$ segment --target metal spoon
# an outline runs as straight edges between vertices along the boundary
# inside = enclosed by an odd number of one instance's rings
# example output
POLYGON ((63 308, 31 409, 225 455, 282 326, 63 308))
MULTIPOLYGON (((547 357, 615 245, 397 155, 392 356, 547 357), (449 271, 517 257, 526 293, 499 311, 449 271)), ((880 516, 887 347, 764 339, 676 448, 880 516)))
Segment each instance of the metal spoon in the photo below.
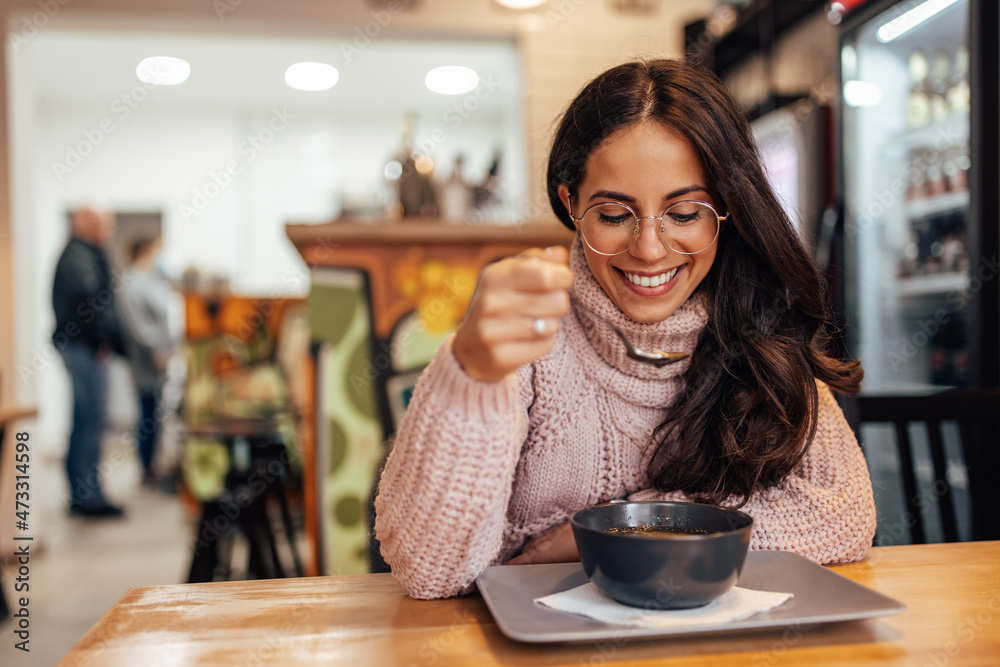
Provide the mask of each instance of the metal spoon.
POLYGON ((572 303, 595 319, 605 324, 614 331, 623 342, 628 357, 632 359, 659 367, 682 361, 688 357, 689 353, 654 350, 647 351, 637 348, 617 326, 605 318, 585 306, 571 294, 570 299, 572 303))

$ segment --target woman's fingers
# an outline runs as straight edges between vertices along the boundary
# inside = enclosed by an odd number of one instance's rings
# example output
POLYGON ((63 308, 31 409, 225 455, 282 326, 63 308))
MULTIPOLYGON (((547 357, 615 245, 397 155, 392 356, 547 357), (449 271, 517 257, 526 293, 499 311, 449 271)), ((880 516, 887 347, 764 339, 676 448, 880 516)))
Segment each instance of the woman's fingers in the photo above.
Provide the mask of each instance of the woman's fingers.
POLYGON ((477 303, 480 316, 484 317, 509 318, 527 317, 531 318, 546 317, 562 317, 569 309, 570 304, 567 290, 563 289, 531 292, 496 288, 484 288, 478 296, 477 303))
POLYGON ((554 338, 547 337, 536 341, 516 341, 471 348, 460 354, 458 348, 454 349, 456 356, 468 375, 474 379, 488 382, 497 381, 515 371, 520 366, 543 356, 551 350, 554 338))
POLYGON ((525 316, 523 317, 514 317, 494 318, 480 321, 479 325, 478 338, 485 344, 501 344, 505 342, 530 342, 553 337, 559 329, 559 317, 539 317, 525 316))
POLYGON ((562 316, 569 310, 568 290, 572 283, 572 273, 568 266, 568 254, 565 248, 533 249, 490 265, 484 270, 465 317, 454 337, 453 350, 457 360, 472 378, 487 381, 495 381, 550 351, 562 316))
POLYGON ((551 336, 540 338, 536 341, 510 341, 489 345, 464 344, 456 334, 453 346, 453 352, 456 359, 467 375, 473 379, 484 382, 496 382, 515 372, 521 366, 531 362, 547 354, 553 348, 554 340, 551 336))
POLYGON ((550 246, 545 248, 530 248, 521 253, 516 257, 534 257, 548 261, 569 265, 569 249, 563 246, 550 246))
POLYGON ((567 262, 561 261, 561 254, 555 253, 552 260, 540 255, 543 251, 528 251, 520 255, 500 261, 489 267, 484 272, 481 286, 502 286, 514 291, 532 293, 569 289, 573 281, 573 276, 567 262))

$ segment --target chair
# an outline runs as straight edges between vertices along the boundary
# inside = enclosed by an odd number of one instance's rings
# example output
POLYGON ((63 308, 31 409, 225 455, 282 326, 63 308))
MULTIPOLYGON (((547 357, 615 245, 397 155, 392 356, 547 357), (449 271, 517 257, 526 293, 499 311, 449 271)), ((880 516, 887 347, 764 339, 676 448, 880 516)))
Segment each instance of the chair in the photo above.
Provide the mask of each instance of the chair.
POLYGON ((221 565, 223 581, 230 579, 233 529, 238 529, 246 538, 248 549, 247 575, 260 579, 283 578, 286 574, 277 548, 278 536, 272 528, 267 509, 269 499, 277 504, 286 545, 291 555, 295 576, 306 576, 296 543, 296 532, 288 504, 284 480, 290 475, 285 439, 279 422, 266 418, 254 419, 219 419, 187 431, 187 436, 218 441, 227 451, 229 463, 222 491, 213 499, 201 501, 202 510, 187 583, 212 581, 221 565))
POLYGON ((288 500, 300 487, 302 474, 297 435, 299 413, 281 355, 282 328, 287 318, 301 307, 299 300, 258 300, 231 296, 217 303, 189 293, 185 304, 191 317, 184 350, 189 366, 184 398, 184 454, 183 475, 186 491, 200 504, 200 515, 188 583, 214 580, 217 574, 228 581, 235 535, 244 535, 248 552, 247 576, 264 579, 287 576, 277 546, 282 540, 291 556, 294 576, 306 576, 305 568, 296 543, 298 534, 288 500), (280 530, 275 531, 267 508, 276 504, 280 514, 280 530))
POLYGON ((964 462, 968 470, 970 499, 972 510, 972 539, 997 539, 1000 535, 1000 519, 992 508, 995 499, 992 489, 992 480, 1000 468, 1000 388, 948 390, 937 394, 917 396, 885 395, 863 395, 846 399, 844 407, 846 416, 861 440, 860 426, 865 423, 888 422, 894 425, 896 449, 898 453, 911 541, 916 544, 927 542, 921 506, 926 504, 926 496, 920 496, 909 429, 910 424, 922 423, 926 425, 933 469, 934 492, 945 542, 958 541, 957 517, 951 486, 948 482, 942 422, 957 421, 964 462))

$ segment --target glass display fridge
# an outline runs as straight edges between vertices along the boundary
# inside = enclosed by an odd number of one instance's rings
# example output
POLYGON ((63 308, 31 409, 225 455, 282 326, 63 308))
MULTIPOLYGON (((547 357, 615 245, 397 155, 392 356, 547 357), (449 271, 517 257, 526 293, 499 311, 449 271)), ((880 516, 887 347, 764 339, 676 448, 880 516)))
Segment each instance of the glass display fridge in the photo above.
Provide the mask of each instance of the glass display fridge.
POLYGON ((995 0, 907 0, 862 3, 843 20, 840 44, 841 90, 841 166, 843 269, 842 308, 847 317, 846 344, 851 356, 863 360, 866 393, 931 393, 948 387, 995 386, 1000 378, 997 273, 997 124, 997 9, 995 0))
MULTIPOLYGON (((845 317, 843 332, 848 354, 862 361, 865 371, 862 394, 900 396, 937 393, 952 388, 984 388, 1000 386, 1000 223, 1000 39, 1000 4, 995 0, 845 0, 846 12, 840 25, 840 88, 837 186, 839 216, 835 263, 842 268, 832 290, 835 310, 845 317)), ((931 473, 944 465, 960 516, 959 539, 995 537, 1000 529, 991 498, 1000 458, 996 432, 959 430, 957 422, 946 422, 956 428, 945 433, 943 454, 935 460, 928 433, 914 433, 913 446, 890 447, 895 438, 890 424, 868 424, 861 435, 872 478, 880 518, 877 542, 890 545, 906 533, 907 501, 937 498, 939 473, 931 473), (898 472, 904 468, 915 470, 920 492, 899 490, 898 472)), ((931 518, 930 502, 918 506, 925 521, 931 518)), ((941 532, 931 524, 928 541, 939 540, 941 532)))

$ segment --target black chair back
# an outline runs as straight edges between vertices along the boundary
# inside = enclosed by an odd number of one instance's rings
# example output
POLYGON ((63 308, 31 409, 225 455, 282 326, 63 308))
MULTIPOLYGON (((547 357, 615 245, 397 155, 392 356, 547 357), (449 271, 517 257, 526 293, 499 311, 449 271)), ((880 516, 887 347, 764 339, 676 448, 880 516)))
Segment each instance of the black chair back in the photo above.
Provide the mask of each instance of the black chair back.
POLYGON ((933 471, 934 495, 941 521, 944 542, 958 541, 958 522, 952 490, 948 480, 942 423, 953 420, 958 425, 964 462, 968 471, 970 500, 972 508, 972 539, 996 539, 1000 534, 1000 520, 991 508, 991 481, 1000 470, 1000 388, 950 390, 936 394, 917 396, 883 395, 861 395, 845 401, 845 414, 861 441, 861 424, 884 422, 893 423, 911 539, 916 544, 927 542, 921 507, 928 503, 919 491, 909 427, 912 423, 926 424, 933 471))

